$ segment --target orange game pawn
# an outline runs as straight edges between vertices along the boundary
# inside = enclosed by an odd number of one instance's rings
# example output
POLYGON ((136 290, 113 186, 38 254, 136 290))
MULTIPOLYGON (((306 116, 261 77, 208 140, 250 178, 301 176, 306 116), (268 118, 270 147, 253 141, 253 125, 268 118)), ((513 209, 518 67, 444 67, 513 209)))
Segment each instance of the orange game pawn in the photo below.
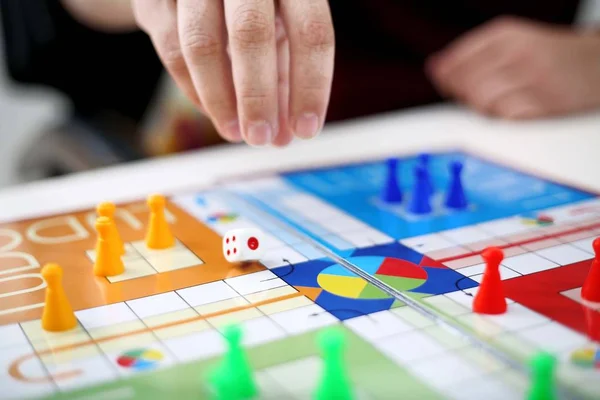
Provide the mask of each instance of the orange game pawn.
POLYGON ((41 320, 43 329, 50 332, 59 332, 71 330, 76 327, 77 321, 63 287, 62 280, 63 272, 61 267, 56 264, 47 264, 41 269, 41 274, 47 285, 45 296, 45 303, 41 320))
POLYGON ((484 273, 483 278, 473 302, 473 311, 480 314, 502 314, 506 312, 507 308, 507 304, 503 290, 499 267, 504 257, 503 251, 500 248, 492 247, 482 251, 482 256, 486 263, 486 267, 484 273))
POLYGON ((118 230, 116 224, 114 217, 116 209, 115 205, 110 202, 103 202, 98 205, 96 209, 98 216, 105 217, 109 218, 112 224, 112 228, 110 228, 114 231, 111 236, 115 242, 114 247, 121 250, 119 250, 122 255, 126 252, 124 244, 121 238, 118 230))
POLYGON ((146 246, 151 249, 164 249, 172 247, 175 245, 175 239, 171 231, 165 216, 165 208, 166 202, 164 196, 157 194, 155 194, 148 197, 147 203, 150 210, 150 215, 148 225, 148 229, 146 237, 146 246))
POLYGON ((600 303, 600 238, 596 238, 593 242, 592 246, 595 254, 594 260, 592 261, 589 272, 581 290, 581 295, 582 299, 592 302, 596 302, 600 303))
POLYGON ((114 233, 110 219, 106 217, 98 217, 95 225, 98 235, 96 247, 96 259, 94 265, 94 275, 103 277, 114 276, 124 273, 124 266, 121 258, 120 249, 115 248, 115 240, 111 237, 114 233))

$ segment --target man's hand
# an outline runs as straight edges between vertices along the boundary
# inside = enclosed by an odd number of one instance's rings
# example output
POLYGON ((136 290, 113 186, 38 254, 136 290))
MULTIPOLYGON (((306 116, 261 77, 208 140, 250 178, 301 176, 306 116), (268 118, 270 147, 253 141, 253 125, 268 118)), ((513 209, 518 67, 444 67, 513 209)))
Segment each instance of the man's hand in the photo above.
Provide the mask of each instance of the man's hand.
POLYGON ((589 33, 577 32, 571 29, 512 18, 500 18, 468 33, 431 58, 428 64, 428 70, 433 81, 442 93, 455 98, 484 113, 506 118, 521 119, 552 116, 577 112, 600 106, 600 36, 589 33))
POLYGON ((151 38, 162 62, 179 86, 211 119, 224 138, 233 141, 243 140, 253 145, 275 144, 281 146, 288 144, 294 135, 303 138, 314 137, 321 129, 328 105, 332 81, 334 57, 334 32, 327 0, 143 0, 132 0, 133 11, 138 24, 151 38))

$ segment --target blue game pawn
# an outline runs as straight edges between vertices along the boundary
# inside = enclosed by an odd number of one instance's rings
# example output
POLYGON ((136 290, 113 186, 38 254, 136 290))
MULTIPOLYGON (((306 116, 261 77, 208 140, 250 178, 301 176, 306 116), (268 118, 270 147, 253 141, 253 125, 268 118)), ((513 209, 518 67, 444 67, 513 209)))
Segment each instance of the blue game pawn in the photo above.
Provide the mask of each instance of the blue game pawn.
POLYGON ((445 203, 445 207, 453 209, 460 210, 467 208, 468 204, 462 183, 461 174, 462 174, 463 164, 457 161, 450 164, 450 174, 451 172, 450 182, 445 203))
POLYGON ((386 176, 384 186, 381 195, 381 200, 386 203, 402 203, 402 193, 398 183, 398 159, 392 158, 386 160, 386 176))
POLYGON ((409 205, 409 212, 416 214, 426 214, 431 212, 432 210, 430 203, 429 189, 427 183, 427 173, 425 169, 422 165, 418 165, 415 169, 415 183, 410 204, 409 205))
POLYGON ((430 165, 430 161, 431 155, 428 153, 421 153, 418 157, 419 163, 425 168, 426 174, 426 180, 428 188, 429 194, 430 196, 434 195, 435 191, 435 188, 432 181, 431 176, 430 165))

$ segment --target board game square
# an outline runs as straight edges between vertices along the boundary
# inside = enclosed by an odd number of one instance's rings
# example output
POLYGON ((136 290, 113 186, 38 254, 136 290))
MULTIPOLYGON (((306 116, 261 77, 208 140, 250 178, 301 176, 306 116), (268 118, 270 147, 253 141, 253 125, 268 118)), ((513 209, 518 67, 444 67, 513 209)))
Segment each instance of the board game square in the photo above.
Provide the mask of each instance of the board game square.
POLYGON ((353 218, 346 214, 344 214, 338 217, 330 218, 321 220, 320 223, 324 226, 330 231, 334 233, 339 234, 346 232, 354 232, 364 230, 368 228, 368 225, 365 224, 354 218, 353 218))
POLYGON ((452 247, 456 244, 440 235, 435 233, 433 234, 428 234, 400 240, 400 243, 407 247, 408 247, 423 254, 428 254, 440 250, 452 247))
POLYGON ((496 400, 521 399, 526 398, 526 391, 522 388, 509 384, 503 379, 496 376, 487 376, 484 378, 479 377, 474 379, 464 380, 450 385, 444 388, 444 393, 447 393, 452 399, 459 400, 478 400, 482 399, 491 400, 496 400))
POLYGON ((465 247, 457 246, 446 248, 435 251, 425 253, 427 256, 437 261, 446 262, 445 258, 446 259, 451 259, 460 257, 468 255, 472 255, 472 251, 465 247))
POLYGON ((269 315, 309 305, 314 304, 314 302, 304 296, 293 298, 281 301, 279 301, 257 307, 264 315, 269 315))
POLYGON ((112 325, 95 328, 92 328, 88 330, 89 335, 96 341, 121 336, 127 334, 131 334, 144 333, 149 331, 140 319, 132 321, 112 325))
POLYGON ((595 233, 591 230, 582 230, 575 232, 564 235, 557 238, 563 243, 567 243, 571 242, 588 238, 595 237, 595 233))
POLYGON ((470 348, 469 343, 464 337, 443 327, 439 325, 433 325, 428 327, 423 330, 424 332, 446 348, 450 350, 455 350, 461 348, 461 353, 466 350, 470 348))
POLYGON ((487 338, 493 337, 498 335, 505 331, 504 328, 497 324, 486 318, 488 316, 471 313, 472 314, 467 314, 457 317, 458 321, 465 325, 473 331, 479 336, 483 336, 487 338))
POLYGON ((434 307, 437 311, 449 316, 457 316, 466 314, 472 312, 467 307, 459 303, 452 300, 444 295, 436 295, 438 296, 433 296, 423 299, 424 302, 434 307))
POLYGON ((76 345, 46 353, 42 353, 41 357, 40 357, 45 366, 50 366, 64 364, 70 364, 85 359, 97 356, 101 356, 100 350, 97 344, 90 340, 85 343, 79 343, 76 345))
POLYGON ((287 286, 282 286, 245 295, 244 296, 246 300, 253 304, 260 303, 268 304, 273 300, 283 297, 296 294, 300 295, 297 290, 290 286, 286 285, 287 286))
MULTIPOLYGON (((481 283, 485 269, 486 265, 484 264, 478 264, 470 267, 462 268, 457 271, 462 274, 479 283, 481 283)), ((510 279, 516 277, 522 276, 522 275, 502 265, 501 265, 499 269, 501 278, 503 280, 510 279)))
POLYGON ((502 263, 505 266, 521 274, 526 275, 558 267, 559 265, 535 253, 526 253, 519 255, 505 258, 502 263))
POLYGON ((337 319, 318 305, 313 304, 308 306, 298 308, 277 313, 270 315, 271 318, 277 323, 289 334, 295 335, 327 326, 332 325, 338 322, 337 319))
MULTIPOLYGON (((269 318, 264 316, 248 320, 241 323, 241 328, 244 333, 243 336, 243 346, 252 347, 280 339, 286 336, 285 332, 269 318)), ((221 331, 226 326, 221 326, 221 331)))
POLYGON ((74 329, 63 332, 48 332, 43 329, 41 324, 41 320, 34 320, 21 323, 21 326, 36 351, 41 352, 65 346, 73 345, 90 341, 91 338, 79 323, 74 329))
POLYGON ((520 217, 511 217, 509 218, 501 219, 487 222, 476 225, 480 228, 495 237, 502 236, 508 236, 527 231, 534 229, 531 225, 524 224, 520 217))
POLYGON ((540 325, 525 329, 516 332, 517 335, 531 342, 540 349, 551 352, 561 352, 578 348, 588 344, 589 340, 584 336, 573 330, 554 322, 551 322, 546 324, 540 325))
POLYGON ((223 281, 217 281, 210 283, 194 286, 176 291, 187 303, 193 307, 228 299, 238 296, 238 293, 223 281))
POLYGON ((133 334, 129 333, 120 335, 116 335, 105 340, 99 340, 98 344, 101 350, 109 356, 113 353, 138 348, 144 347, 156 341, 156 337, 149 331, 133 334))
POLYGON ((219 329, 223 328, 228 325, 235 324, 239 324, 249 320, 255 319, 264 315, 256 308, 252 307, 253 308, 249 308, 237 311, 233 311, 210 317, 207 317, 207 321, 214 327, 219 329))
POLYGON ((119 374, 124 377, 148 371, 153 371, 167 367, 173 364, 174 360, 167 349, 160 343, 155 341, 148 342, 145 339, 137 343, 130 343, 130 347, 125 347, 118 350, 117 349, 107 352, 107 356, 117 369, 119 374), (123 359, 132 360, 128 362, 123 362, 123 359))
POLYGON ((244 297, 239 296, 233 298, 211 303, 195 307, 193 308, 201 315, 207 317, 217 316, 235 310, 239 311, 240 310, 251 308, 250 304, 244 297))
POLYGON ((445 347, 434 340, 434 339, 423 332, 418 330, 396 335, 378 341, 374 345, 387 356, 395 360, 402 365, 406 366, 420 360, 437 355, 446 351, 445 347))
POLYGON ((270 376, 281 386, 285 388, 289 393, 293 393, 295 398, 304 398, 312 394, 321 374, 322 366, 322 362, 319 357, 307 357, 302 359, 296 360, 286 363, 267 368, 265 372, 270 376))
POLYGON ((174 247, 166 249, 156 250, 147 248, 145 241, 146 240, 142 240, 131 242, 131 244, 138 253, 144 258, 149 259, 156 255, 167 254, 175 250, 185 248, 181 242, 176 239, 174 247))
POLYGON ((480 254, 476 254, 476 255, 464 257, 457 259, 444 262, 443 264, 449 268, 456 270, 482 263, 483 259, 480 254))
MULTIPOLYGON (((142 258, 141 254, 136 250, 132 244, 128 243, 124 243, 125 254, 121 256, 123 263, 136 260, 142 258)), ((93 264, 95 263, 96 257, 96 252, 93 248, 92 250, 86 250, 86 254, 93 264)))
MULTIPOLYGON (((443 294, 448 298, 466 307, 471 311, 473 307, 473 299, 477 292, 479 287, 477 286, 471 288, 465 289, 462 291, 457 291, 443 294)), ((506 300, 508 305, 515 302, 508 298, 506 300)))
POLYGON ((415 329, 415 328, 400 318, 389 310, 385 310, 367 315, 357 317, 345 320, 343 323, 360 336, 373 343, 374 342, 379 339, 415 329))
POLYGON ((117 303, 93 308, 77 311, 75 313, 80 322, 87 331, 91 330, 95 328, 99 328, 131 321, 136 321, 138 318, 125 303, 121 302, 122 303, 117 303))
POLYGON ((53 394, 56 390, 52 380, 43 381, 48 378, 48 374, 39 358, 35 357, 35 351, 28 345, 19 345, 0 349, 0 385, 3 395, 9 393, 15 399, 21 399, 35 397, 45 397, 53 394), (24 376, 29 376, 39 378, 40 383, 33 385, 29 382, 18 380, 12 377, 8 372, 12 364, 19 359, 30 354, 32 356, 19 364, 19 369, 24 376))
POLYGON ((575 241, 570 243, 571 245, 576 247, 590 254, 590 255, 594 255, 592 244, 593 242, 596 238, 596 236, 592 236, 587 238, 575 241))
POLYGON ((185 335, 194 332, 200 332, 210 328, 209 323, 193 309, 186 309, 166 314, 162 314, 142 320, 146 325, 151 328, 154 334, 161 339, 165 339, 185 335))
POLYGON ((407 306, 402 306, 395 308, 391 309, 391 313, 392 312, 408 323, 412 326, 418 329, 422 329, 434 324, 434 321, 424 316, 418 312, 411 308, 407 306))
POLYGON ((331 234, 329 235, 322 235, 322 240, 328 243, 330 248, 341 250, 352 249, 356 247, 348 241, 343 239, 340 234, 331 234))
POLYGON ((289 247, 283 247, 285 248, 276 249, 267 253, 267 255, 262 259, 260 261, 266 268, 271 269, 292 264, 298 264, 309 260, 304 256, 289 247))
POLYGON ((245 295, 288 285, 286 283, 272 272, 268 270, 261 271, 226 279, 225 282, 241 295, 245 295))
POLYGON ((207 359, 217 355, 222 354, 225 350, 225 341, 221 334, 214 329, 204 331, 200 332, 165 340, 164 341, 165 346, 172 352, 179 361, 184 362, 207 359))
POLYGON ((181 310, 189 308, 188 304, 179 296, 174 291, 127 301, 126 303, 141 320, 149 317, 181 310))
POLYGON ((480 252, 487 248, 492 247, 503 247, 509 243, 504 240, 499 238, 492 238, 479 241, 466 244, 464 245, 470 250, 476 252, 480 252))
MULTIPOLYGON (((54 381, 61 391, 69 391, 88 386, 97 385, 106 382, 116 380, 118 376, 114 368, 103 355, 98 355, 93 357, 67 362, 63 364, 46 364, 46 367, 51 375, 58 375, 73 371, 78 371, 77 377, 72 379, 59 379, 54 381)), ((106 392, 105 395, 110 396, 106 392)))
POLYGON ((596 310, 600 310, 600 303, 594 303, 588 302, 582 299, 581 294, 581 287, 579 287, 568 290, 559 293, 575 301, 580 304, 584 305, 588 308, 596 310))
POLYGON ((299 253, 305 257, 309 260, 315 260, 320 259, 328 257, 322 250, 318 249, 312 245, 305 243, 301 244, 297 244, 293 246, 294 250, 299 253))
POLYGON ((443 391, 452 385, 481 376, 481 372, 462 357, 456 354, 443 354, 433 358, 419 362, 409 364, 408 369, 415 375, 419 377, 424 381, 435 388, 443 391), (445 371, 442 373, 439 371, 445 371))
POLYGON ((567 265, 575 263, 580 261, 587 260, 593 258, 590 254, 576 247, 569 244, 563 244, 561 245, 555 246, 536 251, 536 255, 537 254, 559 265, 567 265))
POLYGON ((515 331, 551 322, 548 318, 518 303, 512 303, 508 305, 506 314, 496 315, 487 315, 483 317, 500 326, 507 331, 515 331))
POLYGON ((157 273, 157 271, 151 267, 149 263, 145 259, 141 258, 137 258, 135 259, 129 260, 124 264, 125 272, 119 275, 107 277, 110 283, 114 283, 121 282, 127 280, 134 279, 146 276, 152 275, 157 273))
POLYGON ((467 244, 479 242, 486 240, 489 240, 495 238, 485 231, 480 229, 476 226, 467 226, 465 227, 457 228, 449 230, 438 232, 441 236, 446 238, 450 241, 457 245, 468 247, 467 244))
POLYGON ((161 273, 197 266, 204 264, 205 263, 191 251, 186 248, 183 248, 179 250, 175 250, 170 253, 151 257, 149 261, 154 269, 161 273))
POLYGON ((18 324, 10 324, 6 325, 0 326, 0 349, 7 347, 19 346, 28 344, 27 338, 22 330, 18 324))
POLYGON ((547 239, 537 240, 522 244, 521 246, 525 249, 529 251, 535 251, 562 244, 559 241, 553 238, 545 238, 547 239))

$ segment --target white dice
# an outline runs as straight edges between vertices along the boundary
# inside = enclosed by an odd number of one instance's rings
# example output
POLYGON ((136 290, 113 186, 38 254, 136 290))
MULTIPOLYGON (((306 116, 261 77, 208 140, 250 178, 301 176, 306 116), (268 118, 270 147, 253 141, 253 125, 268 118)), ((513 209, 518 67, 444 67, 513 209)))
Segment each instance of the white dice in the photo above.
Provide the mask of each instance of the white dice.
POLYGON ((235 229, 227 232, 223 237, 223 253, 226 260, 230 262, 247 261, 252 261, 261 259, 264 254, 264 235, 261 230, 250 228, 245 229, 235 229))

